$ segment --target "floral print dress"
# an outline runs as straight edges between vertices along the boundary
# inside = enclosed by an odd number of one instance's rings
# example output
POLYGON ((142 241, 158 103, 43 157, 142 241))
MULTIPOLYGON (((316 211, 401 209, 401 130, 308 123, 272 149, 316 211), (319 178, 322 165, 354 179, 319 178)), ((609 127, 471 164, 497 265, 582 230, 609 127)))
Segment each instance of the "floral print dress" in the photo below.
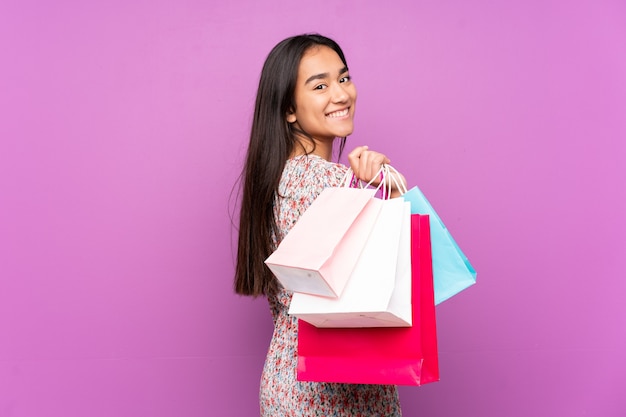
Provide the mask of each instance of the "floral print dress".
MULTIPOLYGON (((274 331, 262 374, 260 390, 260 408, 262 417, 374 417, 402 416, 396 386, 303 382, 297 381, 297 341, 298 323, 296 318, 288 315, 292 293, 283 289, 277 294, 268 298, 274 324, 274 331)), ((301 215, 325 187, 339 186, 348 169, 343 165, 329 162, 315 155, 303 155, 288 160, 284 169, 279 187, 279 196, 276 208, 277 220, 281 235, 285 236, 301 215)))

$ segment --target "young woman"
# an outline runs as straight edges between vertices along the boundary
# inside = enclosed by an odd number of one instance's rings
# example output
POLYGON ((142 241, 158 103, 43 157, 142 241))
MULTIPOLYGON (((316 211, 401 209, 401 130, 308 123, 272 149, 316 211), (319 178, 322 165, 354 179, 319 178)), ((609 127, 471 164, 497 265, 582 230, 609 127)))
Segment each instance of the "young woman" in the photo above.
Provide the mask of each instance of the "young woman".
MULTIPOLYGON (((396 386, 300 382, 296 380, 298 319, 287 315, 292 293, 283 290, 264 262, 306 209, 325 187, 339 186, 347 170, 346 166, 332 162, 334 142, 339 141, 339 154, 343 149, 346 137, 352 133, 357 94, 342 50, 333 40, 319 35, 301 35, 286 39, 274 47, 265 61, 260 80, 246 161, 244 169, 235 286, 235 291, 241 295, 267 296, 274 322, 274 331, 261 378, 260 399, 261 417, 297 416, 401 416, 396 386)), ((368 182, 375 176, 382 164, 390 162, 385 155, 369 150, 367 146, 360 146, 349 152, 348 161, 357 178, 368 182)))

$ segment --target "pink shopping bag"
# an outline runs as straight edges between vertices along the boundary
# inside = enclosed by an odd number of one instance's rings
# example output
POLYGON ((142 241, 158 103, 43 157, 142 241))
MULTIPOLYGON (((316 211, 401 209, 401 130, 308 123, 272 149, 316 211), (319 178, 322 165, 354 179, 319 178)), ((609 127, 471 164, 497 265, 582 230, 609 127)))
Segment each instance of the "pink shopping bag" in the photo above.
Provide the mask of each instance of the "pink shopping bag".
POLYGON ((375 190, 343 187, 331 187, 323 190, 280 243, 277 249, 265 260, 266 264, 285 288, 291 291, 320 295, 330 297, 337 297, 341 294, 374 225, 380 209, 380 201, 374 198, 375 190))
POLYGON ((410 241, 411 231, 410 204, 402 199, 378 200, 382 207, 376 222, 344 290, 339 298, 331 298, 294 292, 288 313, 318 327, 407 327, 412 325, 411 291, 411 245, 410 241))
POLYGON ((415 215, 411 216, 411 249, 413 326, 392 328, 318 328, 299 319, 298 346, 298 360, 297 379, 302 381, 378 384, 417 385, 438 381, 439 376, 431 252, 428 216, 415 215))

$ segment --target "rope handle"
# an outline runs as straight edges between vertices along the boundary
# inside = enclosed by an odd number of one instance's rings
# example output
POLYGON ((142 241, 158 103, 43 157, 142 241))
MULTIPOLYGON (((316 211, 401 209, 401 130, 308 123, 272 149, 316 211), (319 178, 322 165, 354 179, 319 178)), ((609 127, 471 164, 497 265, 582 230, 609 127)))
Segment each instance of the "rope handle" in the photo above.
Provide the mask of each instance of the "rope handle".
MULTIPOLYGON (((390 179, 389 183, 393 182, 395 185, 397 190, 403 195, 408 192, 406 185, 403 181, 398 181, 401 176, 399 172, 393 167, 390 165, 386 165, 386 166, 388 170, 388 175, 390 179)), ((390 185, 390 189, 391 191, 391 187, 390 185)))
POLYGON ((342 181, 343 187, 362 188, 367 188, 371 186, 376 178, 380 176, 380 183, 375 187, 376 191, 381 190, 383 200, 389 199, 394 185, 401 194, 405 194, 407 191, 406 185, 401 181, 399 181, 400 175, 398 171, 390 165, 386 164, 383 164, 377 173, 368 183, 364 185, 363 181, 357 179, 350 167, 348 169, 342 181))
POLYGON ((364 186, 362 181, 357 179, 354 173, 349 167, 342 181, 343 187, 354 188, 366 188, 371 187, 376 177, 381 176, 381 181, 376 188, 376 190, 380 189, 383 182, 384 172, 383 174, 384 166, 381 167, 374 177, 366 184, 364 186))

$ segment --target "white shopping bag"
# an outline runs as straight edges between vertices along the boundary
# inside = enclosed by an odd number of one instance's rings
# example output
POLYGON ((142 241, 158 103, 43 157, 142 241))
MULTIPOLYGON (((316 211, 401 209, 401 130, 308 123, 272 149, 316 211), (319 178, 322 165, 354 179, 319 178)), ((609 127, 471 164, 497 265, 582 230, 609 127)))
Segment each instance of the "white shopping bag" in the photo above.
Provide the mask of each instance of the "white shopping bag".
POLYGON ((388 200, 376 200, 381 207, 377 220, 344 290, 339 298, 333 299, 306 294, 294 293, 291 303, 289 313, 317 327, 408 327, 412 326, 411 280, 410 203, 400 198, 388 200))
POLYGON ((373 198, 376 190, 341 187, 325 188, 299 219, 272 254, 265 260, 266 264, 285 288, 290 291, 321 295, 328 297, 337 297, 342 293, 376 221, 380 208, 380 200, 373 198))

